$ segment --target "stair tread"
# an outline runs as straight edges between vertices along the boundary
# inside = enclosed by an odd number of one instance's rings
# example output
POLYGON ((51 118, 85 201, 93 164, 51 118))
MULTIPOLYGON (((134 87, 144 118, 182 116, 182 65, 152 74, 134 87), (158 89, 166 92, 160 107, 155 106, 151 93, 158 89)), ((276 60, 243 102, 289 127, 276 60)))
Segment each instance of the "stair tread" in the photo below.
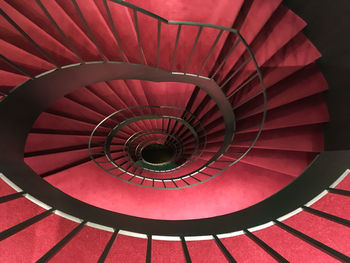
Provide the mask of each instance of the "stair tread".
POLYGON ((55 214, 52 214, 47 217, 8 238, 2 241, 0 247, 2 252, 0 257, 1 261, 14 262, 19 262, 23 260, 23 253, 14 253, 13 247, 17 247, 20 243, 20 248, 25 254, 26 260, 36 261, 55 245, 78 224, 55 214), (45 242, 43 242, 42 237, 45 237, 45 242))
POLYGON ((271 226, 253 233, 257 236, 270 246, 290 262, 303 262, 307 261, 311 258, 316 262, 339 262, 333 258, 325 253, 312 246, 306 242, 301 240, 287 232, 281 229, 276 226, 271 226))
POLYGON ((309 213, 305 211, 303 211, 290 218, 286 219, 283 223, 301 232, 334 249, 348 256, 350 255, 350 244, 345 240, 349 240, 350 236, 350 232, 349 228, 345 228, 341 225, 331 221, 317 216, 309 213), (332 233, 343 233, 340 235, 335 235, 332 233))
POLYGON ((107 231, 94 228, 88 226, 84 226, 82 230, 59 251, 49 262, 68 262, 66 261, 75 262, 97 262, 105 247, 112 233, 107 231))

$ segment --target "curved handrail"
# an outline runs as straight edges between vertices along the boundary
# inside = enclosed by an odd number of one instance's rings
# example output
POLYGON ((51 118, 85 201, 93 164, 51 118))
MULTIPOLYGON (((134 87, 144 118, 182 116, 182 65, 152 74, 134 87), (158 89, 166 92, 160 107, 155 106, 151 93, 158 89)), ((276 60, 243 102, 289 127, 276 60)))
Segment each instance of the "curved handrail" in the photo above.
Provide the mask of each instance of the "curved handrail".
MULTIPOLYGON (((230 146, 230 142, 234 146, 234 136, 236 129, 236 123, 233 121, 230 128, 225 122, 226 128, 225 139, 220 150, 225 149, 219 155, 215 155, 208 161, 208 165, 202 169, 197 170, 196 173, 204 175, 213 178, 243 158, 252 148, 261 134, 265 119, 267 110, 265 89, 262 75, 257 62, 248 44, 237 30, 231 28, 203 23, 183 21, 170 21, 146 10, 129 3, 119 0, 103 0, 114 36, 117 42, 123 58, 123 62, 127 62, 125 59, 124 52, 120 43, 111 12, 107 2, 109 1, 120 5, 132 9, 134 14, 134 22, 140 59, 140 64, 145 64, 145 60, 142 53, 142 45, 140 37, 140 30, 137 17, 137 13, 141 13, 158 21, 157 63, 157 68, 160 69, 159 64, 160 56, 159 52, 160 48, 160 24, 165 23, 178 26, 174 49, 170 69, 165 69, 173 74, 179 74, 203 78, 207 78, 201 74, 208 59, 217 43, 218 39, 222 36, 222 32, 226 31, 235 35, 234 41, 229 51, 224 55, 224 59, 220 61, 220 65, 214 65, 212 69, 213 72, 209 74, 208 78, 214 82, 219 83, 217 79, 217 73, 219 72, 238 45, 242 42, 245 47, 244 53, 239 55, 240 57, 248 53, 248 58, 236 69, 232 72, 228 72, 227 74, 218 86, 220 90, 216 92, 229 92, 224 90, 236 74, 240 72, 252 60, 256 73, 254 74, 228 94, 225 94, 227 102, 234 93, 241 90, 258 76, 261 86, 261 94, 263 94, 263 112, 260 123, 256 125, 258 131, 253 131, 255 135, 247 149, 232 161, 224 160, 225 153, 230 146), (188 73, 187 71, 203 28, 209 27, 218 30, 218 34, 198 74, 188 73), (181 26, 194 26, 198 27, 198 33, 191 49, 191 53, 182 72, 173 72, 173 67, 177 51, 181 26), (216 162, 228 163, 225 168, 215 167, 216 162), (231 141, 229 142, 229 136, 231 141)), ((64 69, 55 61, 49 57, 46 51, 42 48, 13 20, 3 12, 0 13, 51 62, 57 67, 52 71, 64 69)), ((98 52, 104 62, 108 62, 107 56, 103 52, 96 40, 76 0, 72 0, 75 9, 83 23, 87 34, 95 45, 98 52)), ((64 33, 55 22, 48 11, 40 0, 36 0, 36 2, 50 20, 59 31, 73 52, 77 54, 77 57, 81 58, 64 33)), ((230 112, 222 112, 224 118, 235 113, 231 108, 230 112)), ((9 63, 19 69, 16 64, 11 62, 9 63)), ((203 182, 208 180, 206 179, 200 181, 203 182)), ((35 77, 39 78, 41 74, 35 77)), ((82 60, 82 64, 86 63, 82 60)), ((6 57, 0 56, 4 59, 6 57)))

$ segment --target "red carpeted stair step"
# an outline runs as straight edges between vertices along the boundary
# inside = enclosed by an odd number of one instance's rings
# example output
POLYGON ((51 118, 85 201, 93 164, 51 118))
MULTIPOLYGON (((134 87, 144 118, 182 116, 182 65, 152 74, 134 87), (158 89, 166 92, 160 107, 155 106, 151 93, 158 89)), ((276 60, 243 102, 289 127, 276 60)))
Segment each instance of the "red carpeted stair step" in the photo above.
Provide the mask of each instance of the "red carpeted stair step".
MULTIPOLYGON (((175 71, 187 71, 193 73, 199 72, 201 66, 197 61, 204 62, 205 56, 214 42, 218 34, 217 30, 205 28, 202 29, 199 36, 200 39, 205 39, 206 41, 201 41, 201 45, 198 45, 191 56, 193 43, 195 42, 198 31, 198 27, 182 27, 180 31, 176 54, 174 55, 175 49, 175 45, 178 29, 178 25, 171 25, 161 24, 161 30, 160 53, 161 57, 159 62, 162 68, 169 68, 173 65, 175 71), (191 57, 191 63, 186 68, 186 64, 191 57), (175 61, 172 63, 173 57, 175 61)), ((205 3, 201 2, 203 8, 201 12, 191 12, 194 6, 188 5, 186 10, 178 11, 173 8, 178 5, 182 6, 182 3, 171 3, 172 7, 168 9, 164 7, 164 3, 157 5, 156 2, 146 3, 138 1, 131 1, 131 2, 144 8, 155 12, 159 15, 171 20, 184 21, 198 21, 217 24, 224 26, 231 27, 236 16, 241 6, 243 1, 236 1, 233 5, 226 0, 219 4, 215 4, 215 8, 211 8, 213 3, 206 1, 205 3)), ((152 42, 155 46, 157 39, 157 22, 142 15, 139 16, 140 33, 140 37, 144 53, 152 66, 156 65, 157 50, 151 47, 152 42)), ((218 41, 217 46, 213 51, 212 56, 208 59, 207 63, 203 69, 203 74, 208 74, 228 34, 224 33, 218 41)))
POLYGON ((2 259, 6 259, 6 262, 36 261, 37 261, 71 231, 77 226, 77 223, 66 219, 54 214, 52 214, 19 232, 2 241, 0 244, 0 254, 2 259), (13 250, 16 246, 17 250, 13 250))
MULTIPOLYGON (((259 65, 262 65, 280 49, 285 45, 298 33, 306 26, 306 23, 303 21, 291 11, 281 5, 274 13, 250 45, 252 50, 259 65)), ((231 85, 230 91, 231 91, 246 79, 250 74, 254 73, 254 64, 250 62, 241 70, 231 85)), ((240 66, 247 57, 242 56, 238 61, 229 61, 225 64, 232 66, 225 69, 225 67, 220 73, 219 82, 226 77, 229 71, 233 68, 232 65, 240 66)))
MULTIPOLYGON (((94 84, 79 89, 56 102, 38 118, 27 141, 24 157, 28 165, 53 185, 68 194, 93 205, 129 215, 169 220, 211 217, 233 212, 257 203, 283 188, 302 172, 323 147, 322 123, 329 121, 324 101, 320 93, 327 89, 326 81, 313 63, 321 55, 301 32, 306 23, 282 5, 280 0, 224 1, 169 2, 132 0, 131 2, 168 19, 205 22, 239 29, 251 48, 262 70, 267 91, 268 113, 263 131, 254 149, 240 162, 212 180, 192 188, 170 191, 137 187, 117 180, 92 163, 86 148, 90 132, 103 118, 120 109, 139 105, 174 106, 190 110, 205 127, 208 137, 208 144, 201 158, 188 168, 173 174, 175 176, 192 171, 205 163, 221 144, 224 125, 212 100, 207 99, 205 93, 192 85, 132 80, 116 80, 94 84)), ((0 17, 0 49, 7 51, 1 61, 0 78, 7 79, 0 84, 0 90, 7 92, 27 79, 26 73, 36 75, 55 68, 54 64, 63 65, 86 61, 110 60, 146 64, 172 70, 207 75, 220 63, 234 40, 225 33, 218 39, 218 32, 213 29, 183 26, 180 31, 178 26, 161 24, 159 59, 157 50, 158 22, 140 13, 135 14, 129 9, 107 0, 109 11, 114 18, 112 25, 103 1, 94 0, 52 1, 47 0, 23 2, 2 0, 1 7, 11 19, 0 17), (12 18, 33 40, 27 39, 8 23, 12 18), (216 38, 218 43, 204 67, 200 68, 216 38), (18 64, 25 72, 18 71, 6 62, 6 58, 18 64), (177 54, 173 53, 178 35, 177 54)), ((44 219, 10 237, 0 244, 0 254, 11 262, 20 262, 24 255, 32 261, 38 260, 78 224, 51 214, 44 219), (14 246, 21 250, 15 254, 10 253, 14 246)), ((238 262, 273 262, 272 257, 245 235, 217 240, 186 241, 192 262, 227 262, 220 241, 238 262)), ((236 159, 241 151, 247 150, 255 136, 262 112, 261 89, 254 80, 232 96, 238 131, 228 153, 230 161, 236 159)), ((113 233, 85 226, 52 260, 58 262, 97 262, 113 233)), ((332 262, 328 256, 277 226, 252 233, 289 261, 306 261, 311 254, 314 260, 332 262)), ((284 222, 346 254, 349 249, 346 245, 347 232, 337 224, 304 211, 284 222), (341 232, 345 235, 339 236, 331 233, 341 232)), ((147 255, 147 239, 118 235, 107 257, 106 262, 144 262, 147 255)), ((241 43, 220 71, 217 80, 225 80, 238 68, 239 72, 223 90, 229 94, 247 80, 256 71, 251 61, 240 68, 246 60, 246 49, 241 43)), ((173 122, 157 120, 143 120, 129 125, 113 140, 112 157, 119 158, 122 140, 136 131, 162 128, 169 123, 169 130, 179 135, 186 145, 194 144, 192 137, 173 122)), ((9 214, 4 222, 4 229, 45 211, 22 197, 2 204, 2 210, 9 214)), ((152 239, 151 262, 186 262, 181 241, 165 241, 152 239)), ((330 193, 311 207, 341 217, 348 212, 346 207, 332 206, 335 202, 345 203, 348 198, 330 193)), ((100 135, 107 134, 121 119, 106 122, 99 130, 100 135)), ((137 172, 139 168, 121 157, 117 162, 130 171, 137 172)), ((179 188, 196 182, 195 178, 190 177, 177 182, 179 188)), ((145 180, 144 185, 165 187, 162 181, 145 180)), ((142 180, 125 173, 122 178, 134 182, 142 180)), ((214 163, 212 167, 223 168, 227 163, 214 163)), ((214 174, 219 170, 207 168, 206 173, 214 174)), ((102 145, 96 146, 92 149, 102 152, 102 145)), ((198 178, 205 180, 206 175, 198 173, 198 178)), ((166 181, 166 187, 174 183, 166 181)), ((145 177, 151 173, 144 171, 145 177)))
POLYGON ((350 171, 347 176, 334 188, 338 189, 341 189, 350 191, 350 171))
MULTIPOLYGON (((268 1, 254 0, 256 1, 245 1, 246 6, 243 5, 244 10, 241 11, 242 17, 238 16, 236 25, 233 25, 233 27, 238 29, 245 38, 248 44, 250 45, 258 34, 262 29, 273 14, 280 5, 281 1, 280 0, 268 1)), ((223 67, 222 72, 226 75, 232 67, 237 61, 240 55, 242 55, 245 51, 243 45, 238 45, 235 51, 233 56, 230 57, 223 67)))
POLYGON ((265 263, 276 262, 272 256, 270 255, 247 236, 243 234, 232 237, 219 239, 225 246, 237 262, 258 262, 265 263))
POLYGON ((16 199, 0 204, 1 217, 0 224, 0 232, 1 232, 22 222, 41 213, 45 211, 45 210, 24 197, 21 197, 16 199))
MULTIPOLYGON (((307 152, 285 151, 278 150, 260 149, 252 149, 240 162, 246 163, 255 166, 275 171, 295 177, 299 176, 314 158, 315 158, 316 154, 307 152)), ((235 160, 235 155, 232 154, 231 156, 225 155, 226 159, 231 160, 235 160)), ((236 157, 240 156, 237 153, 236 157)), ((202 158, 204 157, 202 154, 202 158)))
MULTIPOLYGON (((89 139, 89 135, 82 136, 72 135, 47 134, 35 133, 30 133, 27 138, 27 141, 25 150, 25 154, 30 153, 43 151, 49 151, 54 149, 63 148, 73 147, 83 145, 85 149, 89 139)), ((102 141, 102 136, 101 139, 102 141)))
POLYGON ((326 245, 350 257, 350 245, 348 241, 350 237, 350 230, 342 225, 312 214, 305 211, 303 211, 290 218, 283 221, 283 223, 293 228, 326 245), (336 233, 342 233, 340 235, 334 234, 336 233))
POLYGON ((2 10, 34 41, 39 47, 26 43, 25 38, 11 25, 7 23, 2 24, 6 33, 6 41, 16 46, 42 58, 49 61, 57 66, 62 65, 70 64, 76 62, 74 54, 57 40, 50 35, 32 22, 29 18, 24 16, 19 12, 9 5, 2 0, 2 10))
POLYGON ((277 226, 273 225, 265 229, 253 232, 255 235, 266 243, 273 249, 282 256, 289 262, 302 262, 309 261, 312 257, 312 262, 339 262, 333 258, 325 253, 307 243, 308 242, 303 241, 277 226))
POLYGON ((349 196, 344 196, 336 194, 330 193, 328 193, 314 204, 310 206, 311 208, 319 210, 338 217, 343 218, 347 220, 350 220, 350 200, 349 196))
POLYGON ((2 79, 1 85, 0 88, 0 92, 4 92, 8 93, 14 87, 28 80, 28 77, 18 74, 2 70, 0 70, 0 79, 2 79))
MULTIPOLYGON (((140 62, 140 56, 138 47, 137 34, 135 28, 133 24, 132 16, 129 12, 128 8, 119 5, 114 3, 108 3, 109 11, 112 17, 114 18, 112 22, 109 20, 108 14, 102 1, 95 1, 97 7, 100 13, 103 17, 104 21, 108 21, 108 25, 110 29, 110 32, 113 32, 113 27, 115 27, 116 32, 120 46, 116 45, 114 49, 119 51, 121 47, 124 54, 126 61, 133 63, 142 63, 142 59, 140 62)), ((142 58, 146 63, 145 59, 144 54, 142 54, 142 58)))
MULTIPOLYGON (((33 55, 33 54, 29 53, 24 50, 13 45, 5 41, 0 39, 0 50, 6 50, 6 58, 17 64, 19 66, 29 74, 36 75, 41 73, 55 68, 55 66, 45 60, 33 55)), ((6 63, 2 60, 1 63, 1 67, 6 70, 15 73, 20 73, 15 69, 13 69, 10 65, 6 63)))
POLYGON ((132 237, 120 234, 119 233, 105 261, 106 262, 145 262, 146 257, 147 245, 147 239, 143 238, 132 237))
MULTIPOLYGON (((314 65, 310 65, 312 63, 320 57, 320 53, 302 33, 299 33, 286 45, 281 49, 270 59, 263 65, 261 67, 264 79, 264 83, 267 89, 279 82, 290 76, 289 81, 293 82, 294 78, 292 74, 299 71, 304 72, 304 67, 309 65, 311 66, 305 67, 306 72, 295 78, 295 80, 299 79, 302 84, 302 79, 308 75, 308 69, 312 72, 312 68, 318 68, 314 65)), ((252 85, 252 87, 247 87, 235 96, 234 105, 238 106, 250 99, 261 93, 261 88, 257 85, 252 85)), ((314 73, 310 73, 311 77, 314 73)), ((315 69, 316 72, 320 71, 315 69)))
POLYGON ((244 208, 263 199, 276 192, 289 183, 295 178, 291 176, 284 174, 242 163, 241 162, 233 166, 216 178, 198 186, 174 191, 167 191, 138 187, 138 191, 133 191, 135 186, 128 184, 114 178, 102 170, 93 163, 89 162, 58 173, 47 177, 46 180, 68 194, 83 201, 93 204, 97 204, 101 207, 111 210, 133 215, 136 211, 139 216, 167 219, 176 218, 180 219, 191 218, 194 212, 195 207, 195 214, 199 217, 223 214, 244 208), (162 209, 156 209, 164 204, 168 204, 162 209), (94 185, 88 182, 94 181, 94 185), (217 190, 220 185, 221 191, 217 190), (89 181, 85 180, 89 177, 89 181))
POLYGON ((17 192, 4 181, 0 179, 0 197, 3 196, 4 196, 16 193, 17 192))
MULTIPOLYGON (((291 127, 280 129, 271 130, 263 131, 260 136, 259 139, 255 145, 255 148, 297 151, 316 152, 321 152, 323 149, 322 141, 323 143, 323 134, 320 130, 320 125, 307 125, 305 126, 295 127, 291 127)), ((243 146, 247 147, 252 138, 256 137, 256 133, 251 134, 238 134, 235 138, 235 146, 243 146)))
POLYGON ((69 263, 78 262, 97 262, 109 240, 113 233, 107 231, 94 228, 88 226, 84 226, 79 233, 74 236, 69 243, 62 248, 49 262, 65 262, 69 263))
MULTIPOLYGON (((26 17, 30 19, 32 26, 38 27, 57 41, 59 44, 64 46, 69 49, 71 54, 67 59, 72 63, 76 63, 82 60, 88 61, 95 60, 99 57, 94 50, 93 44, 62 9, 55 1, 48 1, 37 1, 35 4, 29 1, 19 4, 19 2, 7 1, 15 9, 26 17)), ((42 45, 46 48, 45 44, 42 45)))
MULTIPOLYGON (((268 101, 267 110, 270 110, 289 103, 320 93, 327 90, 328 86, 326 81, 314 63, 313 65, 304 69, 285 79, 271 87, 267 89, 267 97, 268 101), (308 88, 304 88, 307 86, 308 88)), ((237 104, 235 112, 236 118, 239 119, 253 115, 263 111, 261 109, 262 104, 261 102, 261 98, 260 96, 250 100, 248 102, 242 105, 239 101, 236 102, 237 104)), ((244 97, 240 99, 243 101, 244 97)))
POLYGON ((196 263, 197 262, 203 262, 204 258, 206 262, 229 262, 225 257, 216 243, 215 240, 202 240, 198 241, 186 241, 186 242, 188 249, 192 262, 196 263))
POLYGON ((152 242, 151 258, 151 262, 160 263, 164 262, 175 263, 185 263, 186 259, 183 251, 183 247, 181 241, 173 241, 157 240, 153 239, 152 242))
MULTIPOLYGON (((318 94, 292 103, 286 104, 275 109, 270 110, 264 123, 263 131, 282 128, 299 126, 316 124, 325 122, 329 122, 328 110, 322 94, 318 94)), ((262 118, 261 113, 247 118, 237 120, 237 133, 243 133, 257 131, 262 118)))
MULTIPOLYGON (((89 153, 87 149, 72 151, 67 151, 53 154, 49 154, 42 156, 29 157, 25 158, 25 162, 37 173, 40 175, 45 175, 54 171, 59 168, 82 160, 90 161, 89 153)), ((102 146, 101 149, 102 152, 102 146)))
MULTIPOLYGON (((105 116, 100 111, 99 107, 92 108, 89 104, 84 101, 84 97, 81 95, 79 103, 69 98, 64 97, 56 101, 49 106, 48 113, 50 111, 62 114, 64 116, 70 116, 78 120, 83 120, 90 123, 98 124, 105 116)), ((39 118, 40 120, 40 115, 39 118)))
MULTIPOLYGON (((55 114, 45 112, 41 114, 39 118, 36 121, 32 128, 35 129, 45 129, 75 131, 79 131, 88 133, 96 126, 92 123, 82 121, 67 117, 60 116, 55 114)), ((104 132, 107 134, 109 130, 107 127, 102 127, 98 129, 102 132, 104 132)))

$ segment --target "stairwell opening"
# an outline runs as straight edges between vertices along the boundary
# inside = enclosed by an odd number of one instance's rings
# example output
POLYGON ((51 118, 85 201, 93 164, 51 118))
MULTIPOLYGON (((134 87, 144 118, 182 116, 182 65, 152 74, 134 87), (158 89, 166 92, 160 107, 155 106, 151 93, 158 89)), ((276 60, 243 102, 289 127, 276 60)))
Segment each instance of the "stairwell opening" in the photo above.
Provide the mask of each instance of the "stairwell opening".
POLYGON ((175 150, 173 148, 166 144, 157 143, 153 143, 144 147, 141 152, 142 157, 143 161, 149 164, 156 166, 162 166, 167 165, 171 163, 173 159, 175 154, 175 150))

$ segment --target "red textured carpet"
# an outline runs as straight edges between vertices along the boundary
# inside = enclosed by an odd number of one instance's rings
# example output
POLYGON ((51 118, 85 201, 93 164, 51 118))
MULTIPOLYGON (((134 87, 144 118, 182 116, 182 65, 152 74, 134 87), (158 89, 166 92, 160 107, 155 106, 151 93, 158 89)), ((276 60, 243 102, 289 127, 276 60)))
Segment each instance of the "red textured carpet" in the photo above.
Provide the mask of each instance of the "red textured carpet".
MULTIPOLYGON (((95 206, 117 212, 139 217, 170 220, 197 219, 222 215, 244 209, 265 199, 282 189, 299 176, 318 154, 324 150, 323 124, 329 121, 327 107, 322 93, 329 88, 315 61, 322 56, 303 33, 306 22, 282 5, 281 0, 197 1, 151 1, 129 0, 134 4, 170 20, 202 22, 238 29, 250 47, 261 70, 266 89, 267 115, 261 134, 253 149, 239 162, 216 177, 201 184, 181 189, 152 189, 152 180, 135 179, 138 185, 119 180, 101 169, 91 160, 88 150, 89 135, 97 124, 107 116, 124 108, 140 106, 175 107, 188 110, 199 120, 206 132, 206 144, 200 157, 187 167, 174 173, 173 178, 196 170, 208 161, 219 148, 225 132, 225 126, 217 107, 205 92, 192 84, 135 80, 114 80, 96 83, 79 88, 56 101, 39 116, 28 135, 24 151, 24 160, 39 176, 68 195, 95 206)), ((198 27, 184 26, 180 35, 178 27, 164 23, 160 36, 160 49, 161 59, 157 62, 157 21, 140 13, 137 22, 132 11, 115 3, 109 3, 111 15, 116 18, 115 24, 120 43, 115 38, 103 0, 75 0, 82 14, 76 11, 75 1, 57 0, 41 0, 42 4, 65 35, 66 39, 45 14, 37 1, 0 0, 1 10, 21 28, 44 52, 37 48, 2 15, 0 20, 0 101, 5 100, 12 89, 29 79, 28 75, 35 76, 55 68, 85 61, 122 61, 139 64, 141 59, 146 65, 172 71, 195 74, 202 69, 202 76, 209 77, 228 54, 235 41, 225 31, 212 51, 211 47, 218 35, 218 31, 204 26, 198 39, 198 27), (118 50, 118 44, 124 46, 124 54, 118 50), (8 60, 24 70, 15 69, 8 60), (199 41, 193 54, 193 44, 199 41), (213 54, 205 61, 208 51, 213 54), (140 31, 135 30, 136 21, 140 31), (190 57, 191 63, 185 66, 190 57)), ((221 87, 233 109, 237 128, 233 142, 224 157, 226 161, 235 161, 239 153, 248 150, 259 129, 259 125, 264 113, 261 84, 257 78, 245 84, 257 71, 253 62, 244 64, 247 58, 247 49, 241 42, 213 78, 221 87), (240 72, 231 79, 227 80, 238 68, 240 72)), ((35 262, 76 226, 76 222, 53 214, 0 242, 0 262, 35 262)), ((290 262, 336 262, 332 257, 275 225, 253 233, 290 262)), ((339 224, 303 211, 283 222, 350 257, 350 231, 339 224)), ((84 225, 81 231, 52 258, 50 262, 97 262, 113 233, 84 225)), ((189 152, 194 144, 190 133, 169 121, 145 119, 135 122, 122 130, 114 140, 113 157, 119 157, 120 147, 133 133, 145 130, 160 129, 167 125, 169 130, 183 139, 189 152)), ((119 234, 108 255, 106 262, 145 262, 147 250, 147 239, 119 234)), ((244 234, 220 239, 237 262, 274 262, 274 258, 244 234)), ((0 204, 0 232, 46 211, 25 198, 20 198, 0 204)), ((215 240, 186 241, 192 262, 227 262, 225 256, 215 240)), ((165 241, 154 238, 152 242, 151 262, 187 262, 181 241, 165 241)), ((350 220, 350 212, 347 197, 329 193, 310 207, 350 220)), ((99 129, 101 141, 115 124, 116 120, 108 119, 99 129)), ((206 177, 199 173, 197 179, 192 177, 178 182, 178 187, 184 187, 206 177)), ((15 191, 0 179, 0 197, 15 191)), ((349 176, 337 187, 350 190, 349 176)), ((224 168, 226 163, 216 163, 213 170, 224 168)), ((165 138, 149 135, 150 141, 165 138)), ((162 183, 153 181, 158 188, 163 187, 162 183)), ((103 149, 96 144, 94 149, 103 149)))

